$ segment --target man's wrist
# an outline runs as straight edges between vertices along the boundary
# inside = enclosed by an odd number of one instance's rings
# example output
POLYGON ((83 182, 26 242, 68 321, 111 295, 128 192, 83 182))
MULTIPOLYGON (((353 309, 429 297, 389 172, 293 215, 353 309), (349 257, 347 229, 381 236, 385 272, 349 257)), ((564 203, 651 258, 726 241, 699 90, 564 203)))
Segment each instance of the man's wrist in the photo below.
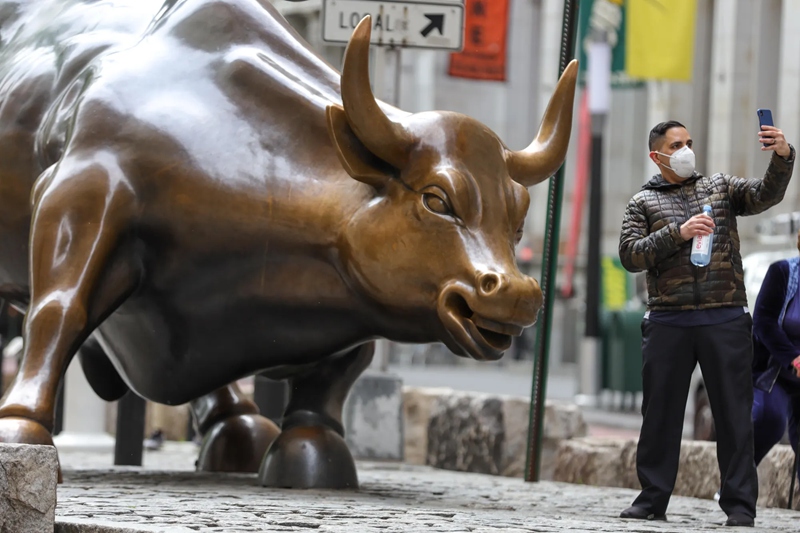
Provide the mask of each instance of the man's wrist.
POLYGON ((777 155, 786 162, 789 163, 793 162, 795 158, 795 149, 793 145, 789 144, 789 153, 785 156, 776 153, 776 156, 777 155))
POLYGON ((678 223, 674 223, 675 225, 672 231, 673 236, 673 240, 679 245, 685 243, 690 239, 685 238, 682 231, 682 224, 678 223), (677 235, 677 238, 674 237, 677 235))

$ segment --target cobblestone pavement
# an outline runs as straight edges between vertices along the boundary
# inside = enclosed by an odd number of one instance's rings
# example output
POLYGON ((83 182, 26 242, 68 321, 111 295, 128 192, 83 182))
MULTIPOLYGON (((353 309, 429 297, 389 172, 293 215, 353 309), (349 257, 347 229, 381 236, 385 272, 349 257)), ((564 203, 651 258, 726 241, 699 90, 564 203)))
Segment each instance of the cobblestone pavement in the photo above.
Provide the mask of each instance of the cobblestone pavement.
MULTIPOLYGON (((197 447, 190 444, 169 443, 162 451, 146 453, 144 468, 110 468, 111 455, 61 454, 65 482, 59 486, 55 533, 178 532, 227 532, 317 531, 349 533, 426 531, 443 532, 650 532, 679 533, 722 530, 725 516, 714 501, 675 496, 668 511, 669 522, 622 521, 616 517, 635 497, 635 490, 591 487, 552 482, 526 483, 517 479, 445 471, 393 463, 359 462, 360 491, 298 491, 270 489, 257 486, 255 475, 206 474, 192 472, 197 447)), ((800 513, 776 509, 760 509, 754 531, 797 532, 800 528, 800 513)))

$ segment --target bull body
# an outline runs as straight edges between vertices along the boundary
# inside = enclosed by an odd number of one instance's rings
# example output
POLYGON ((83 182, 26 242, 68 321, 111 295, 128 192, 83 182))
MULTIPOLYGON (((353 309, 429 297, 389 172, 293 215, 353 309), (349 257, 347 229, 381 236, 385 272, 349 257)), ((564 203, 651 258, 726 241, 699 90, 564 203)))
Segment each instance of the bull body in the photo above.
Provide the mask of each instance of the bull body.
MULTIPOLYGON (((30 294, 27 260, 32 187, 53 179, 66 152, 81 156, 105 152, 119 173, 101 188, 128 189, 138 213, 108 263, 136 265, 137 289, 95 332, 130 386, 144 397, 167 404, 183 403, 265 367, 303 364, 348 349, 383 330, 373 312, 347 286, 337 271, 335 230, 368 200, 367 186, 352 179, 341 168, 326 130, 325 107, 338 100, 338 74, 305 48, 267 2, 197 2, 170 8, 154 22, 139 14, 148 10, 140 6, 104 14, 125 25, 112 33, 91 28, 94 6, 76 2, 61 15, 70 22, 47 45, 24 51, 18 68, 23 76, 3 94, 2 177, 14 194, 0 194, 0 212, 15 219, 3 220, 1 282, 17 296, 30 294), (71 68, 59 70, 56 61, 64 53, 71 68), (291 72, 269 59, 276 56, 288 61, 291 72), (40 68, 31 69, 28 60, 41 57, 40 68), (35 109, 17 104, 31 99, 35 109), (126 20, 133 12, 140 20, 126 20)), ((67 188, 97 188, 91 177, 69 175, 63 180, 82 181, 67 188)), ((151 14, 158 12, 162 0, 147 2, 151 14)), ((63 201, 87 201, 78 196, 63 201)))
MULTIPOLYGON (((229 384, 236 379, 260 371, 296 380, 288 411, 339 431, 340 403, 371 356, 362 346, 379 336, 405 342, 442 341, 458 354, 479 359, 498 358, 512 338, 533 322, 542 298, 536 282, 520 274, 513 263, 513 238, 527 211, 529 184, 512 175, 537 164, 511 152, 484 125, 452 112, 412 115, 375 102, 365 84, 369 26, 362 27, 358 50, 348 50, 348 61, 356 65, 348 83, 308 47, 266 0, 0 1, 0 297, 27 308, 26 349, 20 375, 0 403, 0 441, 48 441, 57 380, 81 344, 89 355, 81 360, 93 386, 104 396, 117 398, 127 387, 156 403, 192 402, 201 431, 229 415, 258 416, 229 384)), ((572 100, 568 82, 561 102, 543 128, 564 152, 572 100)), ((541 180, 563 153, 542 163, 541 180)))

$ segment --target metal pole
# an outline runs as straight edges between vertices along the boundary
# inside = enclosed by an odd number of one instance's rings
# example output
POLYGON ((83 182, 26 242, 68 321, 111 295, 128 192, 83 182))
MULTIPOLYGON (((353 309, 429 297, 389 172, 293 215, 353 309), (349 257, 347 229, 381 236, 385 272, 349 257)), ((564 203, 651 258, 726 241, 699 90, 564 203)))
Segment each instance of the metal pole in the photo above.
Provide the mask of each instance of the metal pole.
POLYGON ((602 117, 592 116, 591 164, 588 233, 587 282, 585 325, 585 336, 590 337, 600 337, 599 313, 600 297, 600 251, 602 200, 602 161, 603 139, 598 122, 602 121, 602 117))
MULTIPOLYGON (((588 39, 587 62, 587 80, 588 106, 591 117, 591 153, 588 250, 587 265, 587 289, 585 319, 585 331, 580 358, 580 393, 576 398, 576 403, 589 406, 596 406, 599 402, 602 350, 600 316, 601 292, 602 185, 603 149, 603 134, 605 123, 605 118, 609 111, 611 98, 611 69, 612 55, 607 33, 600 28, 590 27, 588 39)), ((601 4, 594 3, 593 8, 601 4)))
MULTIPOLYGON (((563 165, 550 180, 541 278, 540 283, 544 298, 543 308, 537 323, 530 411, 525 481, 536 481, 540 480, 542 435, 546 390, 546 384, 552 311, 557 263, 564 172, 563 165)), ((564 6, 559 71, 559 77, 574 57, 579 0, 565 0, 564 6)))
POLYGON ((132 391, 128 391, 119 401, 117 408, 116 439, 114 465, 121 465, 142 466, 146 402, 132 391))
POLYGON ((583 405, 596 406, 599 400, 600 383, 599 381, 602 350, 600 319, 601 285, 601 246, 602 224, 602 168, 604 115, 594 113, 591 118, 592 124, 590 187, 588 222, 587 287, 586 291, 585 331, 580 358, 580 394, 576 401, 583 405))

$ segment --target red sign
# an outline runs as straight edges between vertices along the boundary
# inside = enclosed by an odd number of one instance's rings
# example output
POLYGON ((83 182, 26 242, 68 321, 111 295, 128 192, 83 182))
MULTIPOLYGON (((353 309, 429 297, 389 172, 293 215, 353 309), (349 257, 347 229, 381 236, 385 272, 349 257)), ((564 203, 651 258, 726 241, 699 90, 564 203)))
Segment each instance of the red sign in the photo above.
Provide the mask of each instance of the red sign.
POLYGON ((482 80, 505 81, 506 77, 506 43, 507 37, 509 0, 466 0, 466 6, 464 47, 462 52, 451 54, 448 72, 451 76, 482 80))

